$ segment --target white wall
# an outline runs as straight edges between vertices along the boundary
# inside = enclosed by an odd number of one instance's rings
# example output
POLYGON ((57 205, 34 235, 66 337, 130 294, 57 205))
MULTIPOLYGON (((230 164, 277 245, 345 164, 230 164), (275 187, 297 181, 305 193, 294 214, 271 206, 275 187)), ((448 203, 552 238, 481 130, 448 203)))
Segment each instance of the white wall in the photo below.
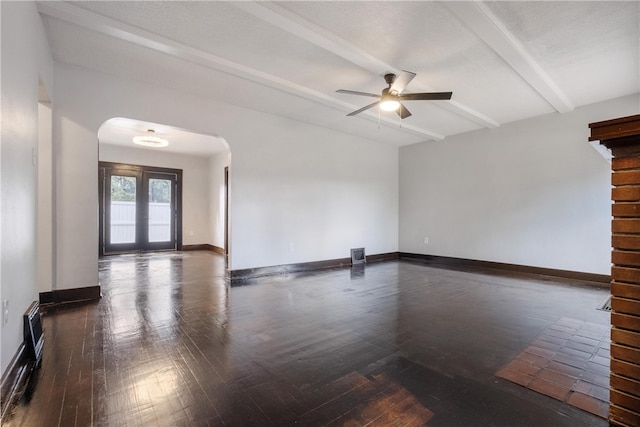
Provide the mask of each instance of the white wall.
POLYGON ((38 120, 39 78, 43 81, 50 93, 52 87, 53 65, 42 23, 34 3, 14 2, 0 2, 1 28, 1 103, 2 112, 0 168, 1 181, 0 278, 1 299, 9 301, 9 322, 1 327, 0 369, 4 371, 22 341, 22 315, 32 301, 38 300, 36 231, 37 225, 37 171, 31 157, 37 148, 38 120))
POLYGON ((230 156, 227 151, 210 156, 209 167, 209 183, 210 181, 209 208, 211 226, 209 239, 209 243, 219 248, 224 248, 225 217, 224 168, 230 165, 230 156))
POLYGON ((209 243, 211 224, 209 209, 210 185, 209 158, 164 152, 157 149, 139 149, 106 144, 99 144, 99 160, 102 161, 123 163, 179 169, 183 170, 183 195, 182 199, 183 213, 182 221, 183 233, 183 245, 204 244, 209 243))
POLYGON ((237 256, 236 248, 241 248, 242 258, 233 260, 234 269, 350 257, 350 248, 365 247, 367 255, 397 251, 398 213, 398 149, 380 145, 298 123, 282 123, 282 129, 268 141, 257 135, 251 137, 258 143, 247 147, 252 151, 236 150, 233 139, 228 139, 232 150, 231 199, 232 256, 237 256))
POLYGON ((602 274, 610 274, 610 164, 587 142, 589 133, 588 123, 637 113, 640 99, 635 95, 584 107, 565 114, 553 114, 508 124, 495 129, 476 131, 447 138, 441 141, 413 145, 400 149, 400 251, 602 274), (429 244, 423 244, 426 236, 429 244))
POLYGON ((97 284, 97 132, 102 123, 111 117, 134 117, 140 120, 164 124, 224 138, 230 145, 232 160, 230 177, 231 269, 237 269, 347 257, 350 248, 364 246, 369 254, 398 251, 398 149, 337 132, 167 89, 113 77, 69 65, 56 64, 54 125, 57 130, 53 139, 58 144, 57 285, 59 289, 91 286, 97 284))

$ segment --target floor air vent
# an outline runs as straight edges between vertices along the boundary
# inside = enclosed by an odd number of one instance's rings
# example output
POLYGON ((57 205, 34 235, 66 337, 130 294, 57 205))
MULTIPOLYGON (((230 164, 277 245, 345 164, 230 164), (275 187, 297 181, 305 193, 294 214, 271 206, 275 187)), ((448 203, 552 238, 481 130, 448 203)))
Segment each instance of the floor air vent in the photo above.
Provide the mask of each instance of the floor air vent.
POLYGON ((356 249, 351 249, 351 257, 352 265, 361 264, 366 263, 365 250, 364 248, 354 248, 356 249))
POLYGON ((600 310, 610 312, 612 311, 611 304, 611 296, 608 296, 604 302, 596 309, 600 310))

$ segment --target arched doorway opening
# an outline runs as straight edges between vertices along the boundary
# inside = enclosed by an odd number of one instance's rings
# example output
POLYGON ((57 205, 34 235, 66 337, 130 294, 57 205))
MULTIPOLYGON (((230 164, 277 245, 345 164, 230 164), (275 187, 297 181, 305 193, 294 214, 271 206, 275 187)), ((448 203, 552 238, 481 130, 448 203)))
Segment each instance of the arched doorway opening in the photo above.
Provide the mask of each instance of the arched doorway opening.
POLYGON ((99 187, 100 196, 99 227, 100 255, 135 251, 208 249, 225 254, 229 254, 228 175, 231 159, 229 146, 223 138, 191 131, 168 125, 126 118, 117 117, 105 121, 98 130, 99 187))

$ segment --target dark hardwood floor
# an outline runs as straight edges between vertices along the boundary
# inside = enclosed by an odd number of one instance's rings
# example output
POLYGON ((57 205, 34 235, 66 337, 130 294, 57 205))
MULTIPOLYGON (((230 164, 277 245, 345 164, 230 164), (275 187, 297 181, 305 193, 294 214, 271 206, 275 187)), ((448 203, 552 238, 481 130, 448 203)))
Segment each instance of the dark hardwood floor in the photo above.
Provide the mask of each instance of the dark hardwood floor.
POLYGON ((562 318, 598 325, 609 326, 609 313, 596 310, 609 290, 572 282, 486 270, 466 271, 428 267, 415 262, 391 261, 358 268, 259 278, 231 288, 224 278, 224 258, 212 252, 193 252, 105 257, 99 265, 103 297, 99 302, 46 307, 43 316, 45 335, 44 359, 32 397, 16 406, 5 426, 181 426, 388 425, 474 426, 607 426, 604 419, 495 375, 562 318))

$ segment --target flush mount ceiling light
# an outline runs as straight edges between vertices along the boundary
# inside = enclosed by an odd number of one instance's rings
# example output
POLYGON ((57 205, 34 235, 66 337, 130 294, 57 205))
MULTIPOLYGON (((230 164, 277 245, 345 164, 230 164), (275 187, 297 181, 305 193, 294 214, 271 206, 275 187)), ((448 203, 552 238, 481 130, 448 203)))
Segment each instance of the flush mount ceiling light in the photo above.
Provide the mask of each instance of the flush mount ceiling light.
POLYGON ((164 147, 168 146, 168 140, 155 136, 155 131, 152 129, 148 129, 147 134, 141 136, 137 136, 133 138, 133 142, 136 144, 145 146, 150 147, 164 147))

